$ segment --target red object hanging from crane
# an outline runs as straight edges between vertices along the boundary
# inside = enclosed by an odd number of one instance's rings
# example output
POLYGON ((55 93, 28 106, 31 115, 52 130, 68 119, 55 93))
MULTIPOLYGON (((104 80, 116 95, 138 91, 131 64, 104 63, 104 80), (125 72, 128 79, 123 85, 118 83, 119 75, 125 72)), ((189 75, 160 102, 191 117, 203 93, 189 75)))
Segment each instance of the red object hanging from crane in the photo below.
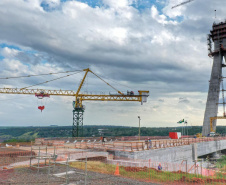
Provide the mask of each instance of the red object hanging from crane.
MULTIPOLYGON (((35 93, 35 96, 39 99, 41 100, 42 103, 42 99, 48 97, 50 97, 50 95, 44 93, 46 92, 42 91, 39 93, 35 93)), ((42 106, 38 106, 38 109, 42 110, 40 111, 42 112, 45 108, 45 107, 43 104, 42 106)))
POLYGON ((45 107, 46 106, 38 106, 38 109, 42 110, 41 111, 41 113, 43 109, 44 111, 45 107))
POLYGON ((45 93, 46 92, 42 91, 39 93, 35 93, 35 95, 38 99, 42 99, 46 97, 50 97, 50 95, 49 94, 45 94, 45 93))

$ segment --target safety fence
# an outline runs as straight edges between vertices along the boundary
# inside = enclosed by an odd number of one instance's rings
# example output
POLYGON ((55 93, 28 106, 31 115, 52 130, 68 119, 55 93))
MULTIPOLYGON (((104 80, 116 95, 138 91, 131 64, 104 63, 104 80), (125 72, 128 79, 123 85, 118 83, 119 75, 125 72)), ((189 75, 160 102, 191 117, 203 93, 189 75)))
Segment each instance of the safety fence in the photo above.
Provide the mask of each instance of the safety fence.
POLYGON ((33 155, 31 154, 35 155, 35 153, 33 152, 21 150, 17 149, 9 148, 6 150, 5 150, 2 148, 0 148, 0 167, 2 166, 6 166, 12 163, 15 163, 23 161, 25 159, 29 160, 29 156, 33 155))
MULTIPOLYGON (((199 183, 204 184, 226 184, 226 178, 225 174, 212 170, 203 168, 199 163, 189 164, 185 161, 183 161, 180 163, 161 163, 149 160, 147 161, 136 160, 136 161, 111 160, 104 161, 92 160, 87 161, 87 166, 82 162, 73 162, 69 164, 76 168, 85 170, 86 168, 88 172, 97 172, 103 174, 108 174, 108 175, 120 177, 121 179, 114 177, 115 183, 113 184, 119 184, 118 182, 123 179, 127 178, 130 180, 130 184, 138 184, 142 182, 142 184, 154 183, 159 184, 195 184, 199 183)), ((87 177, 87 182, 93 181, 97 180, 95 178, 91 178, 87 177)), ((104 184, 108 184, 104 179, 98 182, 104 184)))
POLYGON ((97 142, 76 142, 75 144, 75 148, 84 149, 92 149, 107 150, 111 150, 128 151, 129 152, 147 150, 152 149, 156 149, 172 147, 187 145, 189 145, 195 143, 208 142, 213 141, 226 140, 226 137, 217 137, 215 138, 211 137, 207 137, 205 138, 191 138, 177 139, 157 140, 144 141, 132 142, 122 142, 124 141, 118 142, 112 142, 114 141, 104 142, 101 141, 97 142))
POLYGON ((160 163, 156 161, 146 160, 133 160, 127 161, 124 159, 116 159, 118 160, 109 159, 107 152, 100 152, 76 150, 68 147, 37 147, 27 148, 27 152, 23 147, 19 149, 10 149, 4 148, 5 153, 0 156, 3 159, 10 156, 15 158, 15 161, 10 161, 6 168, 0 168, 0 184, 67 184, 71 183, 78 184, 91 184, 96 185, 103 184, 114 184, 118 185, 125 184, 138 184, 147 185, 151 183, 158 184, 195 184, 199 183, 208 184, 226 184, 226 174, 220 173, 217 171, 203 168, 200 163, 189 164, 185 161, 181 161, 180 163, 160 163))
POLYGON ((84 149, 88 149, 105 150, 114 150, 131 151, 135 151, 144 150, 145 145, 144 142, 100 142, 96 143, 86 142, 79 142, 75 144, 75 148, 84 149))
MULTIPOLYGON (((37 145, 41 145, 56 146, 60 145, 62 146, 63 144, 81 142, 97 142, 102 141, 101 137, 75 137, 77 138, 70 137, 64 138, 66 137, 55 137, 51 138, 36 138, 34 144, 37 145)), ((169 139, 169 136, 139 136, 141 137, 135 136, 125 136, 121 137, 105 137, 105 141, 107 142, 118 141, 135 141, 151 139, 151 140, 168 139, 169 139)))
POLYGON ((207 169, 202 166, 202 162, 194 162, 193 164, 189 163, 185 160, 184 160, 180 163, 174 163, 162 162, 158 162, 150 160, 138 160, 140 159, 134 160, 122 160, 116 159, 118 160, 108 160, 108 163, 126 167, 130 167, 145 168, 150 168, 158 170, 158 167, 161 167, 161 171, 174 172, 181 172, 193 174, 208 176, 213 176, 217 173, 216 172, 215 170, 207 169))
POLYGON ((90 151, 76 150, 69 147, 61 146, 53 146, 55 147, 47 146, 34 146, 30 147, 28 146, 26 147, 20 147, 20 149, 16 148, 0 148, 0 170, 4 167, 8 167, 6 166, 10 165, 9 168, 18 166, 23 165, 31 165, 31 163, 36 163, 43 160, 46 162, 49 158, 55 158, 56 161, 65 161, 68 157, 69 159, 70 160, 75 160, 86 157, 86 156, 91 158, 94 157, 100 157, 107 158, 108 154, 107 152, 96 152, 90 151))
POLYGON ((20 149, 16 148, 0 148, 0 184, 64 184, 69 182, 69 178, 74 182, 84 182, 84 177, 85 175, 84 171, 70 167, 69 163, 87 159, 87 156, 91 160, 97 160, 106 161, 107 157, 107 152, 98 152, 84 151, 72 149, 68 147, 61 147, 59 146, 55 147, 43 146, 41 147, 33 146, 31 147, 20 147, 20 149))

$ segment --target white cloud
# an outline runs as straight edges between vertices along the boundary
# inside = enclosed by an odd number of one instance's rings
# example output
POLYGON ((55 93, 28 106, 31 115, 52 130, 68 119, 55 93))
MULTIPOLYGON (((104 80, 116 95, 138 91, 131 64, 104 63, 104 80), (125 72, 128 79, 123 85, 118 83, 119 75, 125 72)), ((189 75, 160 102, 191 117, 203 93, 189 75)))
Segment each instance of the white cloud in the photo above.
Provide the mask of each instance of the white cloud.
POLYGON ((173 9, 171 8, 181 3, 182 2, 184 2, 184 0, 167 0, 166 6, 163 9, 163 13, 164 11, 165 15, 169 16, 171 18, 176 18, 177 16, 181 16, 185 15, 183 14, 185 9, 186 9, 186 5, 184 6, 180 6, 176 8, 173 9))
MULTIPOLYGON (((190 119, 202 124, 204 105, 200 106, 196 98, 205 103, 211 67, 210 60, 207 55, 206 36, 211 28, 213 22, 212 7, 217 7, 219 19, 224 19, 224 1, 199 0, 172 10, 172 6, 180 2, 171 0, 158 2, 165 6, 162 11, 153 6, 144 10, 138 10, 131 6, 132 0, 103 0, 105 6, 97 7, 91 7, 84 3, 76 1, 61 2, 57 0, 31 0, 27 1, 19 0, 0 0, 0 41, 26 49, 19 51, 5 46, 0 52, 5 58, 0 61, 0 68, 1 76, 17 76, 25 74, 36 74, 90 67, 99 74, 132 87, 131 89, 146 89, 151 91, 150 100, 156 99, 157 103, 140 106, 134 103, 130 108, 131 111, 121 114, 122 106, 128 106, 123 103, 112 104, 92 103, 87 103, 87 111, 87 115, 92 114, 97 105, 100 109, 98 114, 105 112, 106 116, 101 117, 100 123, 104 124, 104 120, 112 120, 108 122, 112 124, 118 121, 122 124, 125 122, 133 124, 135 114, 142 114, 147 124, 152 123, 154 125, 168 126, 168 122, 179 121, 181 115, 189 111, 190 119), (183 110, 177 105, 179 97, 186 97, 191 102, 183 110), (111 112, 106 112, 114 107, 115 115, 121 115, 123 120, 113 120, 109 119, 111 112), (47 11, 39 5, 43 2, 48 3, 52 11, 47 11), (198 93, 194 95, 182 95, 187 92, 198 93), (164 115, 165 122, 160 119, 160 115, 164 115), (180 21, 172 19, 181 16, 180 21), (160 106, 158 99, 164 99, 160 106), (168 97, 169 93, 173 93, 172 97, 168 97), (200 112, 199 117, 194 111, 200 112), (108 109, 104 109, 109 105, 108 109), (169 111, 168 107, 172 107, 169 111)), ((76 90, 82 75, 66 80, 43 85, 45 88, 70 89, 76 90)), ((57 123, 63 122, 63 118, 55 118, 54 110, 59 113, 62 109, 67 110, 71 109, 71 104, 63 104, 69 100, 56 99, 56 104, 63 107, 57 110, 55 105, 51 107, 51 115, 47 120, 55 119, 57 123)), ((18 85, 23 87, 29 84, 33 84, 48 80, 43 77, 36 79, 22 79, 18 82, 14 81, 1 81, 1 85, 18 85)), ((92 91, 112 91, 90 76, 88 85, 92 87, 92 91)), ((65 123, 71 123, 71 116, 65 117, 65 123)), ((86 117, 87 124, 92 122, 91 117, 86 117)), ((119 86, 120 90, 128 90, 126 86, 119 86)), ((26 99, 23 101, 32 106, 31 101, 26 99)), ((72 114, 64 111, 65 115, 72 114)), ((7 104, 8 110, 12 109, 7 104)))
MULTIPOLYGON (((9 69, 7 70, 15 71, 19 71, 24 70, 24 66, 25 67, 20 61, 16 60, 11 60, 11 61, 7 59, 4 60, 6 67, 9 69)), ((27 73, 27 70, 26 71, 27 73)))
POLYGON ((4 47, 4 48, 0 50, 0 54, 4 57, 8 58, 12 58, 16 56, 19 52, 18 50, 9 48, 10 47, 4 47))
POLYGON ((159 13, 156 7, 154 6, 152 6, 151 11, 152 18, 159 22, 160 23, 165 24, 163 23, 167 23, 166 18, 166 16, 164 15, 159 15, 159 13))
POLYGON ((112 8, 120 8, 127 7, 129 5, 129 1, 127 0, 118 0, 120 1, 112 0, 103 0, 103 3, 106 5, 110 6, 112 8))

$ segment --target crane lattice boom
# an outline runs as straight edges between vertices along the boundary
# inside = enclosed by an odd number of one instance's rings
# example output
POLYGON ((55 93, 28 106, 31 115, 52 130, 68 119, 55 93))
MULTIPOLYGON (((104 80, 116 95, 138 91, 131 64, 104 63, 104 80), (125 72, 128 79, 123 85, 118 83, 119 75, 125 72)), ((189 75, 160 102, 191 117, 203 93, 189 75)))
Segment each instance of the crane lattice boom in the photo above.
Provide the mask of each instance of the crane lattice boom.
MULTIPOLYGON (((56 96, 71 96, 75 97, 76 96, 76 92, 72 90, 55 90, 37 89, 28 89, 10 88, 0 88, 0 94, 17 94, 30 95, 34 95, 42 93, 47 94, 51 96, 53 95, 56 96)), ((136 101, 141 102, 142 100, 142 93, 144 92, 148 93, 148 91, 139 91, 139 95, 129 95, 119 94, 107 95, 89 94, 78 94, 77 97, 84 101, 84 100, 101 101, 136 101)))

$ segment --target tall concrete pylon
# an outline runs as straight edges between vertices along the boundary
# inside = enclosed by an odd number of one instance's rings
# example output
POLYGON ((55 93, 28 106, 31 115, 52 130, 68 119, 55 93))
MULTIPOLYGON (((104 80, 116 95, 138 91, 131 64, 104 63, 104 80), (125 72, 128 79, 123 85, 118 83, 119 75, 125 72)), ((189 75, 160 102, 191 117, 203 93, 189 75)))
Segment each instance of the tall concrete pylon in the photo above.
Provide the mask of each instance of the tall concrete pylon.
MULTIPOLYGON (((208 46, 209 44, 209 56, 213 57, 213 62, 211 76, 209 83, 209 88, 206 106, 203 125, 202 132, 202 136, 207 136, 210 132, 210 117, 216 117, 218 113, 218 107, 220 91, 220 87, 222 79, 222 68, 226 66, 223 63, 223 57, 226 57, 226 22, 222 22, 218 24, 214 23, 213 28, 210 32, 208 40, 209 41, 208 46), (212 40, 214 44, 214 49, 212 52, 211 44, 212 40)), ((213 130, 216 130, 216 124, 217 120, 213 120, 213 130)))

